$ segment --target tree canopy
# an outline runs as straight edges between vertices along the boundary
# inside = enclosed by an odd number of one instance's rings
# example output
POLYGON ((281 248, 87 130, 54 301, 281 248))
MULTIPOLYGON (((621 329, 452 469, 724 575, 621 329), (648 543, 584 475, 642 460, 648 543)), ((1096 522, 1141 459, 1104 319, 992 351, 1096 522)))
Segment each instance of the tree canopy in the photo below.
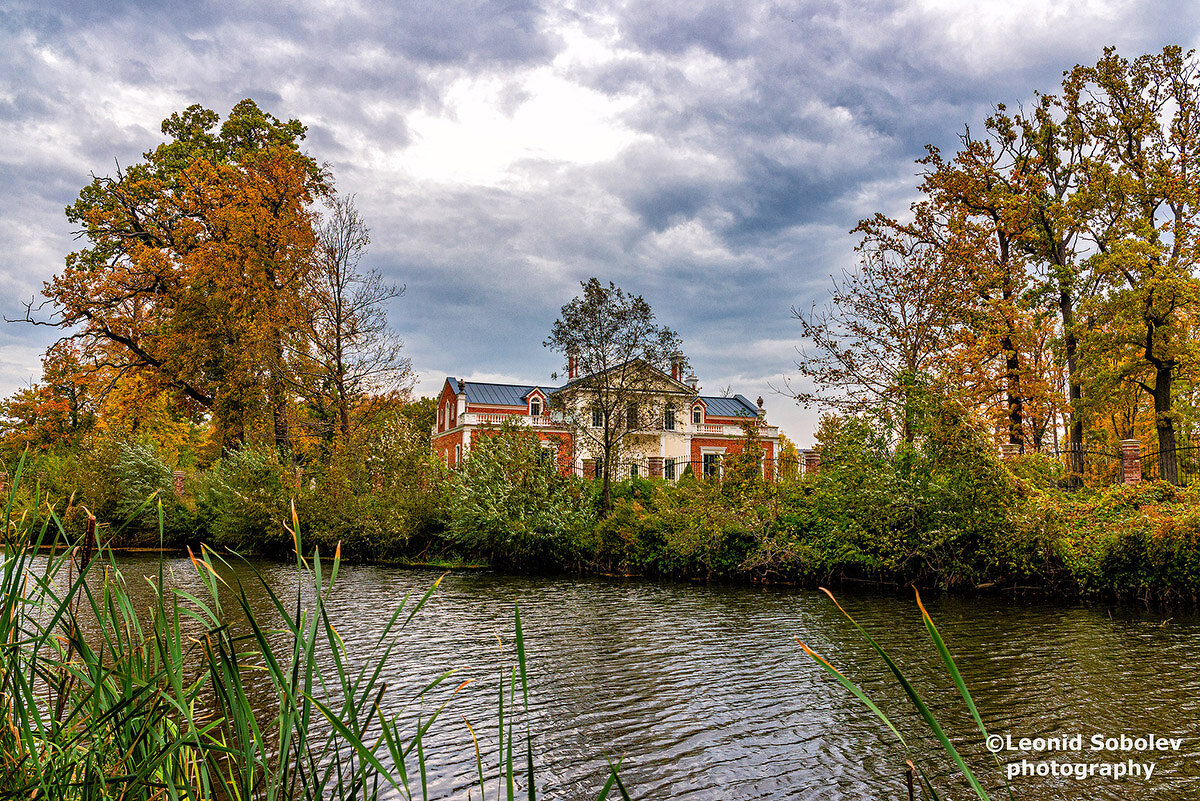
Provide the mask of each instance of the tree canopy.
POLYGON ((1200 215, 1200 67, 1193 53, 1171 47, 1128 61, 1109 47, 1097 63, 1067 71, 1058 94, 1039 94, 1031 108, 1013 111, 999 104, 979 135, 966 128, 956 153, 946 155, 931 145, 922 160, 921 194, 905 220, 876 215, 860 223, 864 256, 860 269, 838 284, 830 309, 799 315, 816 357, 800 368, 827 390, 842 387, 838 402, 853 404, 863 391, 885 400, 901 366, 932 378, 994 424, 998 439, 1026 451, 1069 449, 1076 474, 1086 445, 1104 447, 1142 430, 1130 418, 1148 421, 1160 452, 1156 466, 1163 479, 1178 480, 1174 462, 1179 425, 1192 431, 1198 418, 1189 398, 1200 374, 1197 325, 1200 320, 1200 215), (1131 405, 1124 388, 1140 390, 1145 398, 1131 405), (923 359, 914 359, 913 338, 924 344, 923 359), (914 307, 933 291, 939 292, 934 303, 914 307), (880 251, 904 255, 881 263, 880 251))
POLYGON ((407 366, 386 326, 383 304, 400 294, 374 271, 359 268, 369 236, 351 201, 337 197, 329 173, 301 148, 306 129, 298 120, 281 120, 243 99, 222 122, 216 113, 195 104, 163 121, 166 141, 144 154, 141 162, 92 178, 66 212, 85 245, 67 256, 65 268, 43 287, 44 303, 27 311, 26 322, 61 327, 80 355, 82 372, 103 395, 123 384, 125 397, 163 397, 186 414, 211 421, 211 440, 219 452, 238 448, 245 443, 269 444, 292 457, 297 437, 312 430, 310 416, 323 414, 335 420, 330 436, 347 437, 353 408, 371 393, 403 388, 407 366))
POLYGON ((674 331, 656 323, 651 306, 640 296, 629 295, 610 282, 606 288, 596 277, 581 283, 582 294, 563 306, 544 345, 565 356, 568 382, 555 396, 558 411, 573 423, 578 442, 590 444, 601 459, 602 486, 601 509, 604 514, 611 506, 610 488, 612 473, 629 439, 660 421, 663 409, 646 402, 647 393, 661 389, 662 374, 668 371, 673 357, 684 368, 680 339, 674 331))

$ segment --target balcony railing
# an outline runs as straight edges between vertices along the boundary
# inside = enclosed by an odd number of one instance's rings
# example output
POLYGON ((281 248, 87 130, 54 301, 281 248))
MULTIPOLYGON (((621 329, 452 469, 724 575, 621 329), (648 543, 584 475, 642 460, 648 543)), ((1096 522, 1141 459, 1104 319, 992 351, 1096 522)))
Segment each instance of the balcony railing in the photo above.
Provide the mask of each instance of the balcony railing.
MULTIPOLYGON (((696 435, 710 435, 740 437, 745 435, 741 425, 702 423, 689 425, 685 429, 696 435)), ((759 436, 764 437, 776 437, 778 433, 778 427, 761 425, 757 427, 759 436)))
POLYGON ((478 413, 465 413, 458 416, 458 424, 463 425, 475 425, 498 426, 507 421, 516 425, 546 428, 561 428, 565 426, 563 422, 549 415, 542 415, 534 416, 519 414, 478 413))

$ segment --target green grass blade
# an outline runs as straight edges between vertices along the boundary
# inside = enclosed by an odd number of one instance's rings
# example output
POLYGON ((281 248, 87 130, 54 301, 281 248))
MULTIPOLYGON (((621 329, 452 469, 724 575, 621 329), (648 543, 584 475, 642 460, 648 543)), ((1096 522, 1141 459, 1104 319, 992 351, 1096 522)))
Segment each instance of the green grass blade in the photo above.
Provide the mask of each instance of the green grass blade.
MULTIPOLYGON (((921 613, 926 628, 932 639, 945 667, 976 724, 986 744, 989 734, 982 720, 981 716, 960 672, 945 643, 928 612, 921 601, 919 591, 914 587, 916 601, 921 613)), ((1005 785, 1010 799, 1014 796, 1006 780, 1005 785)), ((997 766, 1001 765, 998 755, 992 754, 997 766)))
POLYGON ((902 672, 886 652, 861 626, 851 615, 844 610, 828 590, 821 588, 830 598, 841 612, 854 626, 884 661, 925 723, 940 743, 943 749, 953 760, 968 783, 981 801, 991 801, 986 793, 923 700, 902 672))

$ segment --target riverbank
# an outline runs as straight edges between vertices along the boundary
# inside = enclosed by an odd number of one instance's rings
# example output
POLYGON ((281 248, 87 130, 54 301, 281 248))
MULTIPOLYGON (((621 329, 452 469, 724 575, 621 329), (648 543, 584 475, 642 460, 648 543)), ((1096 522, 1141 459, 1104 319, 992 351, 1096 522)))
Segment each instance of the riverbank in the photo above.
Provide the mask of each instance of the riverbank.
POLYGON ((766 480, 754 458, 729 458, 717 478, 627 479, 613 484, 611 510, 600 516, 598 482, 558 474, 543 461, 536 438, 516 433, 479 442, 465 466, 453 471, 423 455, 388 463, 386 474, 350 458, 333 468, 297 473, 268 452, 248 448, 178 480, 151 448, 134 444, 113 449, 104 461, 83 455, 37 455, 12 495, 14 516, 60 519, 69 537, 83 533, 89 511, 116 522, 100 534, 115 547, 208 545, 283 559, 293 548, 289 528, 298 523, 307 541, 356 562, 421 565, 442 569, 490 567, 505 572, 628 575, 722 583, 938 588, 954 593, 1024 593, 1065 599, 1096 598, 1193 605, 1200 596, 1200 487, 1181 488, 1159 482, 1066 491, 1060 463, 1035 454, 1004 463, 969 425, 945 420, 915 447, 891 447, 861 421, 841 420, 825 428, 821 472, 766 480))

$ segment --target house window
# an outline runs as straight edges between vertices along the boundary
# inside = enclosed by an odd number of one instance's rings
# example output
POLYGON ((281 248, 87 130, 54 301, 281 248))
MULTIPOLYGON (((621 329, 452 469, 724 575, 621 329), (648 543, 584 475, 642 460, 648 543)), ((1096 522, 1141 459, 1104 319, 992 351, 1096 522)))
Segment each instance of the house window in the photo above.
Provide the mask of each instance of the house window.
POLYGON ((595 461, 595 479, 602 479, 604 475, 604 460, 601 458, 597 458, 595 461))
POLYGON ((441 431, 445 430, 446 408, 444 404, 439 407, 438 422, 438 430, 441 431))
POLYGON ((632 430, 638 428, 638 410, 636 404, 631 403, 627 407, 627 428, 632 430))
POLYGON ((530 401, 530 414, 535 417, 540 416, 542 409, 540 400, 536 399, 530 401))
POLYGON ((601 410, 595 407, 592 411, 592 419, 591 423, 592 427, 599 428, 603 426, 603 414, 601 410))
POLYGON ((720 454, 714 453, 707 453, 702 456, 703 475, 707 477, 715 477, 719 475, 720 459, 720 454))
POLYGON ((639 466, 635 463, 630 464, 630 478, 637 478, 639 475, 639 466))
POLYGON ((702 411, 701 407, 697 406, 692 409, 692 423, 695 425, 700 425, 702 422, 702 411))
POLYGON ((664 411, 664 429, 673 431, 675 428, 675 415, 674 408, 670 406, 667 406, 664 411))
POLYGON ((462 444, 456 444, 455 449, 454 462, 456 465, 461 463, 462 459, 462 444))
POLYGON ((665 479, 674 480, 676 477, 676 467, 674 458, 668 458, 664 460, 663 470, 665 479))

